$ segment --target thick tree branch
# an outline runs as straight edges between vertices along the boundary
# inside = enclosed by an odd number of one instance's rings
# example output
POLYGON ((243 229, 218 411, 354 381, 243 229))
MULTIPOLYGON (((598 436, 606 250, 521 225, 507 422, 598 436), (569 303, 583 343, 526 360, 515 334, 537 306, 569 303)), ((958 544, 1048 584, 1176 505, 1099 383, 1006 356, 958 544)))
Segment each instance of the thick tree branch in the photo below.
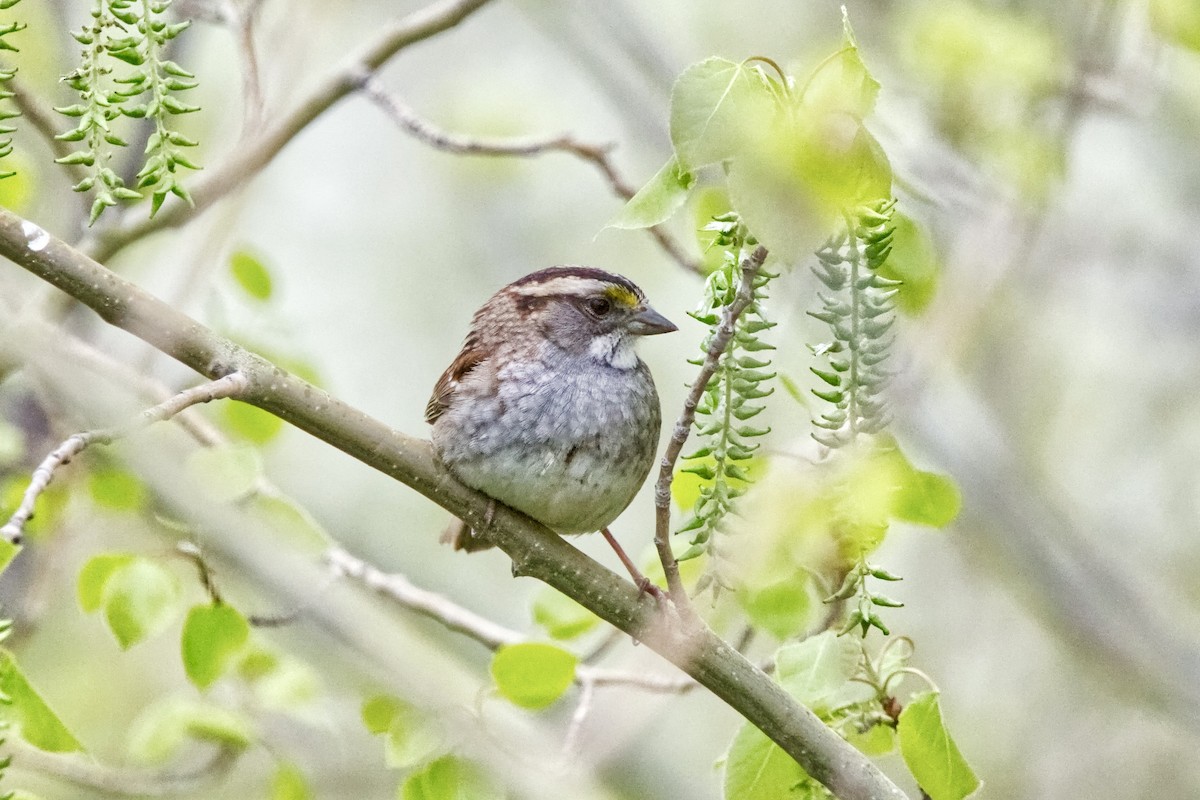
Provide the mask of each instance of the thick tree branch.
MULTIPOLYGON (((238 371, 249 381, 241 399, 275 414, 372 467, 412 487, 470 525, 483 526, 490 500, 458 482, 436 459, 428 442, 400 433, 217 334, 12 213, 0 209, 0 254, 71 295, 110 323, 128 331, 212 380, 238 371)), ((676 617, 659 611, 657 603, 544 527, 522 515, 500 505, 489 522, 495 544, 513 559, 514 573, 535 577, 559 590, 664 656, 756 725, 815 778, 844 800, 898 800, 906 796, 867 758, 841 738, 732 647, 701 624, 684 624, 676 617)))
POLYGON ((126 211, 118 224, 85 243, 84 250, 94 259, 103 262, 132 242, 158 230, 179 225, 242 185, 266 166, 297 134, 338 101, 358 88, 363 76, 374 72, 399 51, 453 27, 490 0, 440 0, 395 21, 316 85, 291 111, 281 116, 256 140, 241 143, 218 165, 203 173, 188 187, 195 207, 182 203, 168 203, 152 218, 146 218, 146 209, 141 206, 126 211))

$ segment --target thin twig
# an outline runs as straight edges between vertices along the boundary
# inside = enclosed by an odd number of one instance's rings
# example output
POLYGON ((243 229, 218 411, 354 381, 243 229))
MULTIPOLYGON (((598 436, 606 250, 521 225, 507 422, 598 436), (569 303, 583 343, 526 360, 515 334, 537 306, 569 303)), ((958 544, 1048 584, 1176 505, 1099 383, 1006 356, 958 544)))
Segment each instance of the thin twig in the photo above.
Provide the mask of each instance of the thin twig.
POLYGON ((198 545, 190 541, 180 541, 176 546, 176 551, 185 558, 192 562, 197 569, 200 582, 214 605, 221 605, 224 601, 216 583, 213 571, 198 545))
POLYGON ((717 367, 718 361, 732 338, 737 319, 753 300, 754 281, 767 256, 767 249, 760 245, 741 265, 741 278, 734 301, 724 309, 721 321, 709 344, 704 362, 684 403, 684 407, 676 423, 660 464, 659 476, 655 486, 655 543, 666 577, 671 598, 682 613, 693 615, 671 546, 670 533, 670 492, 675 465, 690 434, 699 401, 717 367))
POLYGON ((116 428, 98 429, 76 433, 66 439, 42 461, 36 469, 17 509, 0 531, 0 536, 14 544, 20 543, 25 524, 33 517, 37 498, 46 490, 58 469, 69 462, 92 444, 109 444, 153 423, 169 419, 190 406, 218 399, 234 397, 243 392, 249 383, 242 374, 235 372, 213 381, 185 390, 142 412, 135 420, 116 428))
MULTIPOLYGON (((56 337, 54 344, 78 363, 102 373, 107 377, 130 387, 149 401, 163 402, 176 395, 171 388, 157 380, 133 369, 83 340, 52 326, 27 320, 22 325, 37 325, 33 329, 39 331, 39 341, 45 342, 50 335, 56 337)), ((184 410, 173 415, 172 420, 178 424, 198 443, 206 447, 217 446, 225 441, 223 434, 207 419, 193 411, 184 410)))
POLYGON ((288 112, 280 115, 262 135, 253 141, 240 143, 223 161, 207 170, 188 187, 195 206, 182 203, 168 203, 153 217, 147 219, 145 208, 139 206, 126 211, 117 224, 80 246, 95 260, 103 262, 133 242, 155 231, 183 224, 225 196, 247 184, 248 180, 262 170, 299 133, 337 102, 358 88, 358 77, 380 67, 401 50, 454 27, 490 0, 438 0, 395 21, 321 80, 288 112))
MULTIPOLYGON (((578 141, 569 134, 543 137, 513 138, 490 138, 466 136, 441 130, 420 116, 400 98, 387 90, 373 73, 365 73, 361 81, 361 90, 364 95, 387 113, 394 122, 422 143, 439 150, 461 155, 532 157, 554 152, 567 153, 592 164, 602 175, 614 193, 627 202, 637 191, 619 175, 610 157, 612 144, 598 145, 578 141)), ((662 225, 646 229, 667 255, 685 269, 696 274, 703 274, 699 262, 685 253, 682 247, 662 225)))
POLYGON ((352 578, 373 591, 396 602, 405 608, 435 620, 450 630, 463 634, 494 650, 506 645, 524 641, 525 637, 454 603, 444 596, 417 587, 401 574, 384 572, 338 547, 333 547, 325 554, 326 562, 335 574, 352 578))
POLYGON ((235 34, 241 63, 243 94, 243 112, 241 137, 243 141, 250 139, 254 133, 260 129, 264 115, 265 107, 257 49, 254 33, 256 19, 262 4, 261 0, 253 0, 247 3, 229 2, 227 16, 235 34))
POLYGON ((580 692, 578 702, 572 715, 563 741, 562 754, 565 759, 573 760, 578 754, 581 734, 584 723, 591 710, 596 688, 595 682, 590 680, 580 681, 580 692))
POLYGON ((173 797, 192 794, 213 784, 232 769, 244 749, 233 745, 222 746, 203 762, 189 769, 139 769, 135 767, 118 767, 99 763, 91 756, 72 755, 43 751, 14 737, 4 747, 14 749, 14 768, 17 766, 112 795, 128 797, 173 797))

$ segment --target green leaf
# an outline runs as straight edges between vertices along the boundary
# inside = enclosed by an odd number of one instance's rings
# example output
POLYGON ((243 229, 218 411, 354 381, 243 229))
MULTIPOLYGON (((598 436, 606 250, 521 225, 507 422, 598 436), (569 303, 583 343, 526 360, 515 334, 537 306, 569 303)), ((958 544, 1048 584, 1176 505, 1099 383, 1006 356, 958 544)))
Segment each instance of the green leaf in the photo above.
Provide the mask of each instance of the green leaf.
POLYGON ((757 728, 749 723, 744 723, 735 736, 725 760, 723 796, 726 800, 823 800, 833 797, 811 778, 794 760, 757 728))
POLYGON ((902 485, 894 498, 893 513, 897 519, 938 528, 945 527, 956 518, 961 508, 961 493, 954 481, 947 476, 913 469, 903 487, 902 485))
POLYGON ((906 705, 899 717, 898 733, 901 752, 905 762, 920 786, 933 800, 961 800, 975 791, 981 783, 968 764, 945 728, 937 692, 927 692, 917 696, 906 705))
POLYGON ((792 574, 783 579, 765 586, 757 586, 738 593, 739 600, 750 621, 754 626, 770 633, 778 639, 785 639, 803 630, 809 621, 812 608, 808 580, 802 575, 792 574))
POLYGON ((92 498, 99 506, 116 511, 137 511, 145 505, 148 493, 146 487, 139 477, 130 472, 114 468, 104 468, 93 471, 89 478, 89 492, 92 498))
POLYGON ((230 273, 241 288, 251 297, 260 301, 270 300, 273 290, 273 282, 270 272, 259 257, 245 249, 240 249, 233 252, 230 257, 230 273))
POLYGON ((274 439, 283 430, 285 423, 281 418, 257 407, 244 402, 224 402, 218 407, 227 427, 236 437, 257 445, 262 445, 274 439))
POLYGON ((243 498, 254 491, 262 474, 261 458, 255 449, 242 445, 223 445, 196 450, 188 456, 186 466, 192 475, 210 495, 210 499, 216 502, 229 502, 243 498))
POLYGON ((535 598, 532 611, 534 621, 544 629, 553 639, 566 640, 576 637, 594 628, 600 620, 595 614, 567 596, 549 586, 542 586, 535 598))
MULTIPOLYGON (((865 486, 876 490, 873 495, 877 505, 871 515, 882 516, 881 512, 891 518, 933 527, 944 527, 954 520, 961 507, 961 494, 957 486, 949 477, 916 469, 903 453, 893 437, 882 437, 874 452, 863 461, 862 468, 855 477, 860 489, 865 486), (886 509, 877 506, 880 501, 885 501, 886 509)), ((872 496, 872 492, 857 491, 855 503, 872 496)))
POLYGON ((807 108, 821 114, 845 114, 861 121, 873 112, 880 86, 863 63, 847 14, 843 10, 843 39, 841 48, 833 55, 825 59, 809 77, 801 92, 800 102, 807 108))
POLYGON ((281 763, 272 777, 269 796, 270 800, 312 800, 314 796, 304 774, 296 765, 289 763, 281 763))
POLYGON ((398 789, 398 800, 503 800, 505 793, 489 781, 483 773, 473 764, 453 756, 443 756, 408 776, 398 789))
POLYGON ((823 213, 803 181, 795 175, 795 146, 787 132, 776 131, 765 138, 759 151, 733 161, 727 170, 727 184, 731 202, 756 236, 780 263, 793 263, 813 252, 832 232, 834 225, 831 215, 823 213))
POLYGON ((776 101, 765 80, 757 68, 717 57, 712 57, 688 67, 676 81, 672 90, 670 127, 672 140, 681 170, 692 171, 705 165, 731 158, 746 148, 776 113, 776 101))
POLYGON ((127 649, 138 642, 163 630, 175 620, 179 611, 180 587, 175 575, 156 563, 144 558, 136 558, 128 563, 112 571, 104 585, 103 603, 106 622, 121 648, 127 649))
POLYGON ((104 591, 108 581, 114 572, 130 563, 138 557, 133 554, 125 553, 106 553, 91 557, 81 570, 77 583, 77 598, 81 609, 86 613, 92 613, 100 609, 104 601, 104 591))
POLYGON ((875 724, 865 732, 852 731, 846 735, 847 741, 866 755, 876 757, 890 753, 895 750, 897 738, 895 729, 889 725, 883 724, 875 724))
POLYGON ((516 705, 529 709, 542 709, 554 703, 570 686, 573 681, 578 660, 575 655, 554 645, 539 643, 523 643, 502 647, 496 652, 491 664, 491 673, 501 695, 516 705))
POLYGON ((820 716, 826 716, 833 711, 870 699, 874 691, 867 685, 851 681, 856 672, 861 654, 861 646, 850 637, 839 637, 831 630, 801 641, 782 646, 776 653, 778 677, 781 685, 800 702, 820 716))
POLYGON ((369 733, 376 735, 386 733, 391 726, 393 721, 402 711, 406 705, 403 701, 392 695, 375 695, 365 700, 361 707, 361 717, 369 733))
POLYGON ((147 708, 135 721, 130 732, 127 747, 131 755, 137 760, 147 762, 163 762, 177 754, 186 740, 195 739, 237 749, 248 747, 254 741, 254 729, 248 718, 241 714, 201 700, 177 697, 166 699, 147 708))
POLYGON ((13 725, 24 740, 35 747, 45 751, 58 753, 84 751, 82 745, 48 706, 17 665, 14 656, 7 650, 0 647, 0 691, 9 701, 0 705, 0 719, 13 725))
POLYGON ((891 253, 878 274, 886 279, 903 281, 896 299, 896 306, 903 312, 912 316, 919 315, 929 306, 936 292, 942 270, 935 248, 925 231, 910 218, 896 211, 891 219, 895 229, 891 253))
POLYGON ((206 689, 225 673, 245 644, 249 636, 249 626, 246 620, 236 609, 224 604, 198 605, 190 609, 184 624, 181 639, 182 658, 187 676, 199 689, 206 689))
POLYGON ((695 176, 681 169, 677 158, 673 156, 626 204, 607 226, 622 229, 638 229, 652 227, 668 220, 686 202, 689 192, 695 181, 695 176))

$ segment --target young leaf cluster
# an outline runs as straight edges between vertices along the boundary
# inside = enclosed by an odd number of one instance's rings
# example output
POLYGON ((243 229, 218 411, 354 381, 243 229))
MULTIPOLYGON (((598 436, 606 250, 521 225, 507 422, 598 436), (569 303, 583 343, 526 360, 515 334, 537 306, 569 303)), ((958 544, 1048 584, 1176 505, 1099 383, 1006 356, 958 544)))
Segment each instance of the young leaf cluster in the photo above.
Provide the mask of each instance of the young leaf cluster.
MULTIPOLYGON (((13 149, 11 135, 16 129, 8 121, 20 115, 20 111, 10 104, 15 93, 7 86, 15 76, 18 69, 0 67, 0 160, 10 155, 13 149)), ((18 48, 13 45, 6 37, 27 27, 25 23, 15 22, 0 22, 0 51, 18 52, 18 48)), ((0 0, 0 11, 10 9, 21 0, 0 0)), ((0 180, 17 174, 13 170, 0 168, 0 180)))
POLYGON ((813 421, 820 430, 813 433, 815 440, 833 449, 854 443, 861 434, 877 434, 885 428, 889 420, 881 393, 890 375, 884 364, 895 337, 889 333, 895 320, 894 301, 900 282, 882 277, 879 272, 890 252, 894 228, 890 222, 895 201, 880 201, 862 206, 846 216, 846 227, 818 251, 815 273, 827 291, 818 293, 822 309, 808 313, 828 326, 832 335, 829 341, 811 347, 815 355, 827 358, 827 368, 810 368, 826 387, 812 391, 819 398, 834 406, 813 421))
POLYGON ((612 224, 625 229, 658 225, 672 216, 697 189, 721 181, 731 203, 777 263, 796 263, 817 248, 840 224, 846 210, 892 194, 892 169, 881 145, 864 124, 873 111, 879 87, 861 57, 848 19, 843 20, 843 42, 799 81, 771 59, 759 55, 738 62, 714 56, 689 66, 676 80, 671 95, 670 134, 674 152, 664 167, 633 197, 612 224))
POLYGON ((74 186, 77 192, 94 192, 89 224, 94 223, 104 210, 120 202, 140 199, 146 189, 152 194, 151 215, 155 213, 170 192, 189 202, 190 198, 175 176, 178 168, 197 169, 181 150, 197 143, 171 128, 170 117, 199 109, 179 100, 174 94, 194 87, 193 75, 163 56, 166 45, 188 27, 189 22, 169 23, 163 19, 172 0, 94 0, 91 23, 73 35, 83 48, 80 66, 63 79, 80 97, 81 102, 55 110, 77 120, 75 127, 57 137, 61 140, 80 143, 79 149, 58 161, 87 167, 87 175, 74 186), (144 151, 145 161, 136 176, 136 189, 129 187, 110 165, 116 148, 126 147, 128 143, 115 132, 113 123, 121 116, 148 120, 153 126, 144 151), (118 61, 135 69, 119 76, 113 73, 118 61))
MULTIPOLYGON (((703 483, 690 518, 678 532, 691 534, 691 546, 680 558, 684 560, 706 553, 712 557, 711 568, 696 587, 699 592, 712 585, 716 590, 734 588, 724 569, 728 556, 717 534, 728 533, 727 518, 736 498, 742 495, 751 479, 745 467, 760 445, 750 440, 769 434, 769 428, 758 426, 750 421, 765 409, 759 401, 772 393, 773 389, 762 384, 776 376, 765 353, 775 348, 758 337, 777 323, 767 321, 763 306, 772 274, 761 269, 754 280, 752 300, 735 323, 734 333, 696 407, 696 435, 702 446, 682 458, 689 463, 680 470, 697 475, 703 483)), ((718 216, 706 229, 715 232, 715 245, 724 248, 724 261, 708 276, 702 305, 689 316, 711 327, 700 348, 706 354, 722 320, 724 309, 734 302, 740 277, 740 266, 758 244, 735 213, 718 216)), ((702 365, 703 358, 691 362, 702 365)))

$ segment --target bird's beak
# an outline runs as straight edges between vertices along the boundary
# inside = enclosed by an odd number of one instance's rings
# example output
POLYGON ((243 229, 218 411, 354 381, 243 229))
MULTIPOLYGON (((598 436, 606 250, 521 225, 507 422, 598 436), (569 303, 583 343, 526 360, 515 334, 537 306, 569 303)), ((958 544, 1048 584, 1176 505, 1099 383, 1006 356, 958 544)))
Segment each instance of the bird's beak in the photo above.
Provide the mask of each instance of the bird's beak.
POLYGON ((649 306, 643 306, 629 321, 628 329, 634 334, 639 336, 667 333, 678 330, 676 325, 649 306))

